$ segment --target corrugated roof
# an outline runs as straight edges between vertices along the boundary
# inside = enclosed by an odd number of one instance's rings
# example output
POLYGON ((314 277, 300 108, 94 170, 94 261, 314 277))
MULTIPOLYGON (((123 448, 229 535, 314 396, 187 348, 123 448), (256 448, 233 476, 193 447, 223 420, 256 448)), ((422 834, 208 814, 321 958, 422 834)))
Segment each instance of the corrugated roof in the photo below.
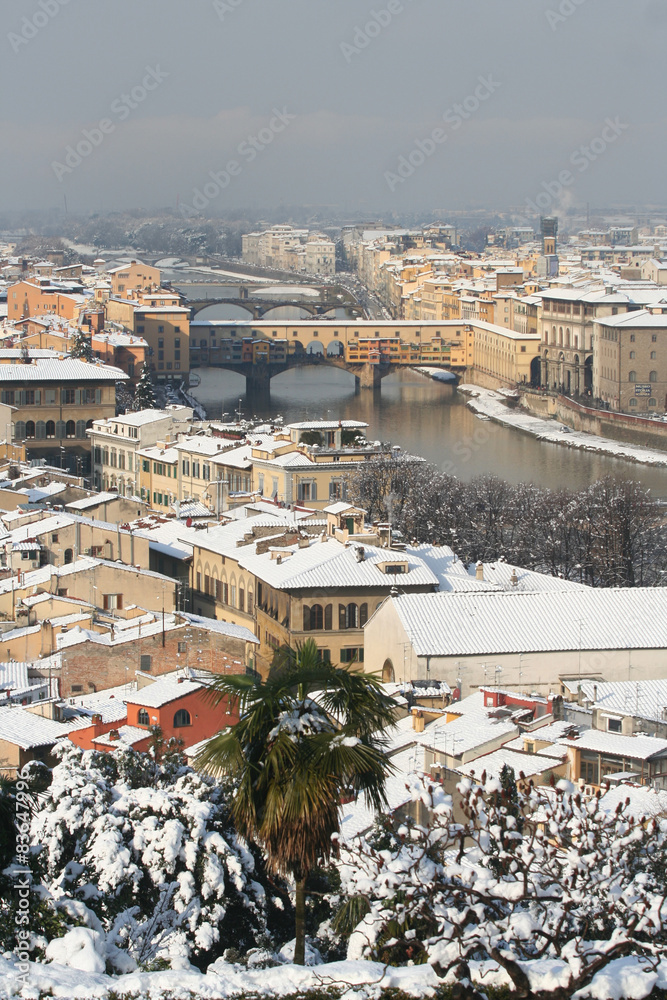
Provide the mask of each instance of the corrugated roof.
POLYGON ((0 383, 32 381, 36 382, 47 381, 73 381, 77 382, 96 381, 114 382, 127 380, 129 376, 120 369, 111 366, 91 364, 81 360, 68 358, 63 360, 39 360, 34 363, 26 365, 0 365, 0 383))
POLYGON ((634 588, 618 589, 586 588, 575 592, 450 594, 444 593, 400 596, 391 600, 418 656, 444 656, 572 650, 663 648, 667 645, 667 588, 634 588))

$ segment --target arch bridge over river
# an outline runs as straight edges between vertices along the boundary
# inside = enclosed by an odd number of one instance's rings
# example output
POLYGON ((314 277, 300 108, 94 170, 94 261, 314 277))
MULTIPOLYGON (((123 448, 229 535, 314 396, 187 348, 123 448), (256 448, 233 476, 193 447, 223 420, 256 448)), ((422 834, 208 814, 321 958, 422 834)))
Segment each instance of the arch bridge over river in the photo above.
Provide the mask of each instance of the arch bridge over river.
POLYGON ((352 372, 360 388, 378 388, 382 380, 398 368, 424 365, 444 368, 463 375, 472 354, 472 329, 463 322, 417 322, 390 320, 313 320, 273 321, 192 320, 190 328, 190 369, 217 367, 237 372, 245 377, 248 391, 266 393, 274 376, 303 365, 327 365, 352 372))

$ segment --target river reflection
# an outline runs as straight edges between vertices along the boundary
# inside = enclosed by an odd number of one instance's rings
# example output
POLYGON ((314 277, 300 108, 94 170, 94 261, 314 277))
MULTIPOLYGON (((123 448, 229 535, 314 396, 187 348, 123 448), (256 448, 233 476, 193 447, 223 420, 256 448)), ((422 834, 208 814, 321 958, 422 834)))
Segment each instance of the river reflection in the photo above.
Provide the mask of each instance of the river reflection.
POLYGON ((565 485, 579 489, 608 474, 639 480, 661 498, 667 498, 667 468, 654 468, 540 441, 529 435, 478 418, 465 406, 465 398, 451 389, 408 370, 399 371, 384 379, 380 391, 363 390, 355 392, 354 377, 346 371, 324 367, 291 370, 271 380, 271 396, 246 400, 244 379, 236 374, 217 369, 197 370, 202 384, 194 391, 212 418, 235 411, 241 396, 244 414, 271 417, 281 413, 286 423, 309 419, 356 419, 368 422, 368 438, 392 442, 465 480, 480 474, 492 473, 511 482, 530 481, 553 488, 565 485))

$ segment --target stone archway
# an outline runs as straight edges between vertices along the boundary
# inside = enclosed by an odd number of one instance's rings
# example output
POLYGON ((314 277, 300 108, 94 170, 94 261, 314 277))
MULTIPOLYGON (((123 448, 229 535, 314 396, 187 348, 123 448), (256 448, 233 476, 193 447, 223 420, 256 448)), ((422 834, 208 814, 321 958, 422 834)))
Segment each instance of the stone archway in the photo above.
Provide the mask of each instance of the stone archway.
POLYGON ((395 683, 395 671, 391 659, 387 658, 384 663, 382 669, 382 683, 395 683))

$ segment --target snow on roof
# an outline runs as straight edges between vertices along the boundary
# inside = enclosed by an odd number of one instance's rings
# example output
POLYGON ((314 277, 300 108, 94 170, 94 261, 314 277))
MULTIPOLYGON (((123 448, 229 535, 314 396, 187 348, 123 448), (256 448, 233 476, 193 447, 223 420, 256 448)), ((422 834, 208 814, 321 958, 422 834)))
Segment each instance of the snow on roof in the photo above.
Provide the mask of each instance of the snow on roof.
POLYGON ((650 680, 610 682, 583 680, 578 684, 585 698, 594 703, 596 707, 608 712, 615 712, 624 716, 640 717, 648 720, 665 721, 663 714, 667 708, 667 679, 654 679, 650 680))
POLYGON ((28 365, 0 365, 0 384, 8 382, 76 381, 74 382, 99 381, 115 382, 128 380, 129 376, 121 369, 106 365, 97 365, 80 360, 70 358, 62 360, 40 360, 28 365))
POLYGON ((126 698, 127 703, 148 708, 157 708, 188 695, 204 689, 207 685, 202 681, 172 674, 159 677, 152 683, 140 689, 126 698))
POLYGON ((106 733, 94 738, 92 741, 95 745, 109 747, 114 750, 134 745, 142 741, 150 738, 151 734, 147 729, 142 729, 134 726, 124 725, 117 730, 119 738, 115 739, 111 737, 110 733, 106 733))
POLYGON ((90 496, 66 504, 67 510, 85 510, 91 508, 119 499, 118 493, 100 492, 90 496))
POLYGON ((512 768, 517 779, 521 772, 527 777, 538 775, 549 769, 560 766, 563 762, 559 758, 521 752, 507 747, 503 747, 480 756, 456 768, 459 773, 469 776, 473 774, 479 778, 485 770, 488 777, 500 777, 503 767, 507 766, 512 768))
POLYGON ((654 737, 634 735, 628 736, 610 732, 590 729, 585 731, 579 736, 571 740, 561 740, 565 745, 581 750, 591 751, 629 759, 646 760, 654 756, 660 756, 667 755, 667 740, 654 737))
POLYGON ((286 429, 303 430, 335 430, 339 428, 346 429, 361 429, 370 426, 366 422, 354 420, 328 421, 326 420, 316 420, 312 421, 304 421, 288 424, 286 429))
POLYGON ((615 813, 619 804, 625 804, 629 798, 628 813, 636 818, 645 817, 663 816, 667 814, 667 791, 656 789, 627 782, 623 782, 605 792, 598 801, 599 810, 609 813, 615 813))
POLYGON ((103 724, 118 721, 127 717, 126 700, 129 700, 136 690, 136 682, 125 684, 80 696, 69 697, 65 711, 79 716, 84 715, 90 717, 95 714, 101 715, 103 724))
POLYGON ((327 587, 374 587, 400 584, 401 588, 416 586, 437 587, 438 579, 422 560, 410 553, 363 545, 363 560, 357 560, 357 545, 346 545, 329 536, 326 541, 311 538, 306 547, 291 546, 281 549, 282 560, 272 559, 270 551, 256 556, 254 546, 237 549, 237 557, 240 565, 277 589, 305 589, 327 587), (382 564, 404 563, 408 563, 408 573, 388 574, 381 569, 382 564))
MULTIPOLYGON (((484 580, 496 585, 501 589, 505 591, 532 593, 542 591, 560 591, 589 589, 586 585, 573 581, 568 581, 557 577, 527 569, 502 561, 483 564, 484 580), (516 584, 513 583, 513 576, 516 576, 516 584)), ((472 563, 468 569, 469 574, 474 578, 476 573, 476 564, 472 563)))
POLYGON ((68 734, 72 727, 66 723, 60 723, 33 713, 20 706, 6 706, 0 708, 0 741, 5 741, 26 750, 31 748, 50 745, 68 734))
POLYGON ((542 651, 647 648, 664 648, 667 644, 667 588, 634 588, 602 589, 586 588, 573 592, 448 594, 444 593, 405 595, 393 598, 394 606, 418 656, 449 656, 542 651))

